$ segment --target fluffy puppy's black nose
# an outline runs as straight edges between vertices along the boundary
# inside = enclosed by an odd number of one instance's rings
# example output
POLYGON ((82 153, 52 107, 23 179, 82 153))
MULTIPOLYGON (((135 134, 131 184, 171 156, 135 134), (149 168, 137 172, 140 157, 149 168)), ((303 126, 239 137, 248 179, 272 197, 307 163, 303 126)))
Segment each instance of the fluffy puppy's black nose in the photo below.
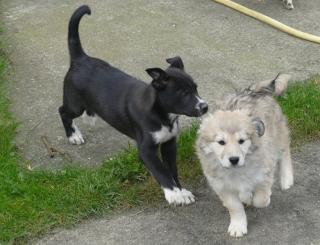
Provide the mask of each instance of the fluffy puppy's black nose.
POLYGON ((239 157, 230 157, 229 160, 231 163, 231 164, 235 166, 236 165, 237 165, 239 161, 239 157))
POLYGON ((199 106, 201 114, 205 114, 208 110, 208 104, 204 102, 202 102, 202 104, 201 102, 199 106))

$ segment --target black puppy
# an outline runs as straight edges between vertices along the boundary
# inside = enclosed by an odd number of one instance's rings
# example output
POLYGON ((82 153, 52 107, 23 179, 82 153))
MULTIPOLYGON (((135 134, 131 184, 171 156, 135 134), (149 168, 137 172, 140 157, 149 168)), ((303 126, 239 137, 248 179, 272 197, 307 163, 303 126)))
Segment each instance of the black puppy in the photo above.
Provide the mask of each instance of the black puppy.
POLYGON ((170 65, 165 71, 159 68, 151 68, 146 70, 152 79, 151 86, 127 74, 99 59, 90 57, 84 53, 80 42, 78 30, 80 20, 83 15, 92 13, 88 6, 81 6, 72 14, 69 24, 68 42, 71 61, 70 67, 65 77, 64 84, 63 105, 58 109, 67 135, 71 144, 83 144, 84 140, 79 130, 72 120, 85 113, 93 118, 96 114, 119 131, 131 138, 136 140, 140 157, 144 164, 161 186, 164 192, 166 200, 171 204, 188 204, 194 202, 194 197, 192 193, 182 188, 178 179, 176 163, 176 137, 178 133, 178 114, 196 117, 200 116, 207 112, 209 106, 198 96, 197 87, 193 80, 184 70, 184 66, 180 56, 166 60, 170 65), (158 148, 161 144, 161 150, 162 162, 158 156, 158 148))

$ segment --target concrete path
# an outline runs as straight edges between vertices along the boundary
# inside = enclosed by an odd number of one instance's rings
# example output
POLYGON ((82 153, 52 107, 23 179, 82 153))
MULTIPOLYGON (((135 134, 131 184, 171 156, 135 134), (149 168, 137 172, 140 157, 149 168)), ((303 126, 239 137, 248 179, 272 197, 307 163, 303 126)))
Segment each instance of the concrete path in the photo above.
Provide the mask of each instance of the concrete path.
MULTIPOLYGON (((83 45, 88 54, 102 58, 125 71, 146 81, 150 81, 143 69, 156 66, 165 67, 165 58, 178 55, 183 58, 186 68, 199 84, 200 93, 214 109, 214 100, 222 93, 237 87, 243 87, 253 82, 272 77, 280 71, 291 73, 294 79, 303 79, 320 72, 320 46, 293 38, 257 21, 207 0, 156 1, 148 0, 104 0, 88 0, 93 16, 83 18, 80 29, 83 45)), ((181 244, 320 244, 320 161, 319 144, 307 144, 294 154, 296 174, 296 183, 293 189, 282 193, 275 184, 271 206, 265 209, 248 208, 249 235, 242 239, 230 239, 226 233, 229 219, 227 213, 216 196, 208 188, 204 181, 199 187, 193 189, 199 200, 192 206, 175 208, 167 206, 163 200, 156 209, 140 209, 94 221, 88 221, 70 230, 57 231, 35 243, 44 244, 181 244)), ((66 43, 67 23, 72 11, 79 5, 79 1, 2 0, 0 4, 2 18, 7 29, 7 40, 10 45, 10 57, 12 62, 10 94, 13 102, 12 109, 20 123, 17 145, 34 168, 61 168, 67 161, 60 157, 50 159, 40 138, 46 135, 53 146, 69 154, 74 164, 97 165, 110 154, 128 144, 128 139, 100 121, 94 130, 78 122, 87 140, 87 144, 80 146, 68 146, 57 111, 61 103, 63 78, 69 63, 66 43)), ((278 0, 237 0, 239 2, 299 29, 320 35, 320 2, 316 0, 295 0, 295 10, 286 11, 278 0)), ((184 119, 184 126, 189 122, 184 119)))
POLYGON ((320 245, 320 157, 319 144, 308 144, 294 154, 295 178, 295 186, 287 192, 280 192, 278 182, 273 187, 273 193, 270 206, 264 209, 248 208, 246 212, 249 224, 248 229, 249 234, 243 238, 239 239, 230 238, 226 232, 229 223, 229 217, 226 210, 205 183, 194 190, 198 198, 197 202, 193 205, 185 207, 168 207, 163 201, 156 210, 137 209, 128 213, 109 218, 86 222, 70 230, 65 230, 50 235, 35 243, 39 245, 67 245, 96 245, 100 244, 117 245, 195 245, 214 244, 267 245, 271 244, 282 245, 320 245))
MULTIPOLYGON (((318 45, 299 40, 273 29, 266 25, 208 0, 155 1, 149 0, 107 0, 103 1, 89 0, 85 2, 92 8, 92 16, 86 16, 82 21, 80 31, 83 45, 88 54, 102 58, 131 74, 146 81, 151 81, 143 70, 155 66, 166 67, 165 58, 178 55, 183 58, 186 68, 199 84, 200 93, 214 109, 214 100, 218 95, 235 87, 243 87, 255 81, 274 77, 279 71, 291 73, 294 79, 303 79, 320 71, 320 49, 318 45)), ((68 20, 72 12, 80 3, 76 0, 43 1, 39 0, 2 0, 0 4, 2 18, 7 29, 7 38, 10 45, 10 56, 13 66, 11 73, 11 91, 12 109, 21 123, 17 139, 17 145, 34 168, 60 168, 67 161, 60 157, 50 159, 40 138, 45 135, 49 140, 51 145, 69 154, 74 164, 97 165, 110 154, 128 144, 128 139, 121 135, 104 123, 99 122, 97 128, 91 129, 79 122, 80 127, 88 143, 80 147, 68 145, 57 110, 62 100, 62 81, 69 62, 66 41, 68 20)), ((280 0, 237 0, 239 2, 299 29, 320 35, 320 2, 316 0, 295 0, 295 10, 288 11, 282 7, 280 0)))

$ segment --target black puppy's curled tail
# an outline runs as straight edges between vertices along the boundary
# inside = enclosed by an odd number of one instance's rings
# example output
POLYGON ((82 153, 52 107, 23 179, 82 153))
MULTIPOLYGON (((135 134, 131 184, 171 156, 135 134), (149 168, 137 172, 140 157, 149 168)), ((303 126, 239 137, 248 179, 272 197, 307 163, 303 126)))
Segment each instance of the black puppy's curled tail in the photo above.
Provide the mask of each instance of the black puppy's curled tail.
POLYGON ((71 60, 78 58, 85 54, 82 48, 79 36, 79 30, 78 32, 79 27, 79 23, 83 15, 88 14, 88 15, 92 14, 90 9, 87 5, 83 5, 76 9, 74 13, 72 15, 69 22, 68 37, 68 44, 71 60))

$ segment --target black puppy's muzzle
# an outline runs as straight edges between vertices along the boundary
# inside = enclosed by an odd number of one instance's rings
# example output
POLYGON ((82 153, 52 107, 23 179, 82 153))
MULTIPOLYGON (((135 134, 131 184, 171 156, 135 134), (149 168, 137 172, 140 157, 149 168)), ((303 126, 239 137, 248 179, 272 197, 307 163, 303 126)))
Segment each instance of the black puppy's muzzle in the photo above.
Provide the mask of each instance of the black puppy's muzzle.
POLYGON ((194 117, 199 117, 205 114, 206 112, 207 114, 208 108, 208 104, 205 102, 200 102, 196 107, 191 115, 188 115, 194 117))
POLYGON ((206 113, 207 113, 208 109, 208 104, 204 102, 203 102, 199 104, 199 110, 201 115, 200 116, 206 113))

